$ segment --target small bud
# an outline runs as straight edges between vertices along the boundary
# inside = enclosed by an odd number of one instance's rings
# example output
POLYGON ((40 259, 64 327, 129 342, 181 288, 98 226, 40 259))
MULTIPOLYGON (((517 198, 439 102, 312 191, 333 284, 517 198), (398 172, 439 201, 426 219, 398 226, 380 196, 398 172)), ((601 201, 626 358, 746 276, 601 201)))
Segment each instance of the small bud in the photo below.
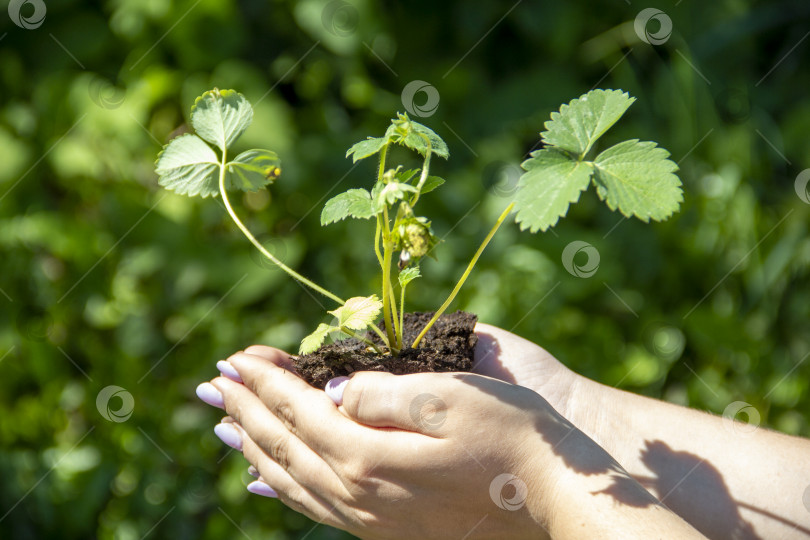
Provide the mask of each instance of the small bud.
POLYGON ((411 260, 411 256, 410 252, 406 250, 402 250, 400 253, 398 267, 400 271, 407 267, 411 260))
POLYGON ((410 256, 417 257, 422 257, 427 253, 430 247, 430 232, 427 226, 417 223, 411 223, 403 227, 402 236, 403 242, 410 256))

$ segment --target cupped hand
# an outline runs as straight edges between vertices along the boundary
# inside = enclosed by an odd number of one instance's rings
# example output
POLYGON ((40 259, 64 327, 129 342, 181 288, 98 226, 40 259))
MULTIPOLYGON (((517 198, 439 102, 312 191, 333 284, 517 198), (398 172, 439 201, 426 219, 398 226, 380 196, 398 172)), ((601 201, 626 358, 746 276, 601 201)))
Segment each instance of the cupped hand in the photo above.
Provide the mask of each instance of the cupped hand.
MULTIPOLYGON (((356 373, 343 387, 342 406, 338 406, 323 391, 313 388, 290 371, 286 353, 267 347, 252 347, 228 359, 244 384, 222 376, 212 381, 229 416, 220 431, 229 432, 233 444, 258 471, 262 483, 252 490, 278 496, 285 504, 319 522, 341 528, 364 538, 544 538, 558 472, 564 467, 554 448, 575 429, 538 394, 525 388, 475 374, 419 374, 399 376, 369 372, 356 373)), ((520 344, 503 335, 492 336, 504 352, 520 344)), ((495 369, 495 361, 482 360, 480 368, 495 369)))
POLYGON ((572 408, 575 402, 573 395, 578 386, 581 377, 566 367, 547 351, 536 344, 500 328, 479 322, 474 329, 478 337, 473 367, 474 372, 528 388, 539 394, 566 418, 572 419, 573 413, 572 408))

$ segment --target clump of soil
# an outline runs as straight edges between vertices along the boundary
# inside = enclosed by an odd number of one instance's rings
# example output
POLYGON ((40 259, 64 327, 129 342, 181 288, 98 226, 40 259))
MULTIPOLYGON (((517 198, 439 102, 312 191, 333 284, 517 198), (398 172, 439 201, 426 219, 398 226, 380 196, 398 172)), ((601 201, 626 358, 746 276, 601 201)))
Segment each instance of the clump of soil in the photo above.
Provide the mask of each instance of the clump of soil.
MULTIPOLYGON (((348 375, 356 371, 384 371, 396 374, 404 374, 424 372, 454 372, 471 370, 477 337, 473 330, 478 316, 466 312, 458 311, 451 314, 443 314, 427 333, 416 349, 404 347, 398 356, 379 355, 361 341, 352 338, 325 345, 313 353, 293 358, 298 375, 315 387, 323 389, 329 380, 335 377, 348 375)), ((434 312, 416 312, 404 314, 403 342, 410 345, 433 316, 434 312)), ((377 345, 383 345, 376 333, 369 332, 369 338, 377 345)))

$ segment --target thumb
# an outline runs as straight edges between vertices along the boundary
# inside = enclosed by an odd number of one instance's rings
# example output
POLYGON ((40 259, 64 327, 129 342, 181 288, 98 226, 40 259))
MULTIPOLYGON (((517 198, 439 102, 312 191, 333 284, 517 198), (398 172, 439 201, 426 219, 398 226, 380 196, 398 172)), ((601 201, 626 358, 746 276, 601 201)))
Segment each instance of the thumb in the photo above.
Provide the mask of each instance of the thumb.
POLYGON ((421 433, 433 436, 441 436, 444 432, 443 427, 447 417, 448 407, 446 401, 439 396, 445 393, 436 382, 442 380, 435 374, 420 374, 396 375, 380 372, 359 372, 343 385, 342 407, 346 415, 357 422, 368 426, 394 428, 421 433))

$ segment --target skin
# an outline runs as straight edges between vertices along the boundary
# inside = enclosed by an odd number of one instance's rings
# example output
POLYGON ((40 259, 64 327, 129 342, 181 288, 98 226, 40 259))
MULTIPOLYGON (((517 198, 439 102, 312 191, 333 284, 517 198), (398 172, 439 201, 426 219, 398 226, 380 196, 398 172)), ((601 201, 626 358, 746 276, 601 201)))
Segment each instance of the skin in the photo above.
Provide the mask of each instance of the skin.
POLYGON ((569 372, 542 349, 501 330, 479 324, 480 346, 477 350, 476 369, 482 374, 422 374, 402 376, 367 372, 355 374, 346 386, 340 408, 323 392, 310 387, 293 373, 286 352, 256 345, 227 359, 245 384, 221 377, 211 381, 223 396, 227 418, 241 433, 243 454, 286 505, 320 522, 344 529, 362 538, 638 538, 704 538, 701 534, 642 487, 613 457, 560 413, 573 413, 569 372), (542 381, 549 398, 530 388, 495 378, 538 384, 542 381), (509 366, 510 358, 524 358, 522 363, 509 366))

